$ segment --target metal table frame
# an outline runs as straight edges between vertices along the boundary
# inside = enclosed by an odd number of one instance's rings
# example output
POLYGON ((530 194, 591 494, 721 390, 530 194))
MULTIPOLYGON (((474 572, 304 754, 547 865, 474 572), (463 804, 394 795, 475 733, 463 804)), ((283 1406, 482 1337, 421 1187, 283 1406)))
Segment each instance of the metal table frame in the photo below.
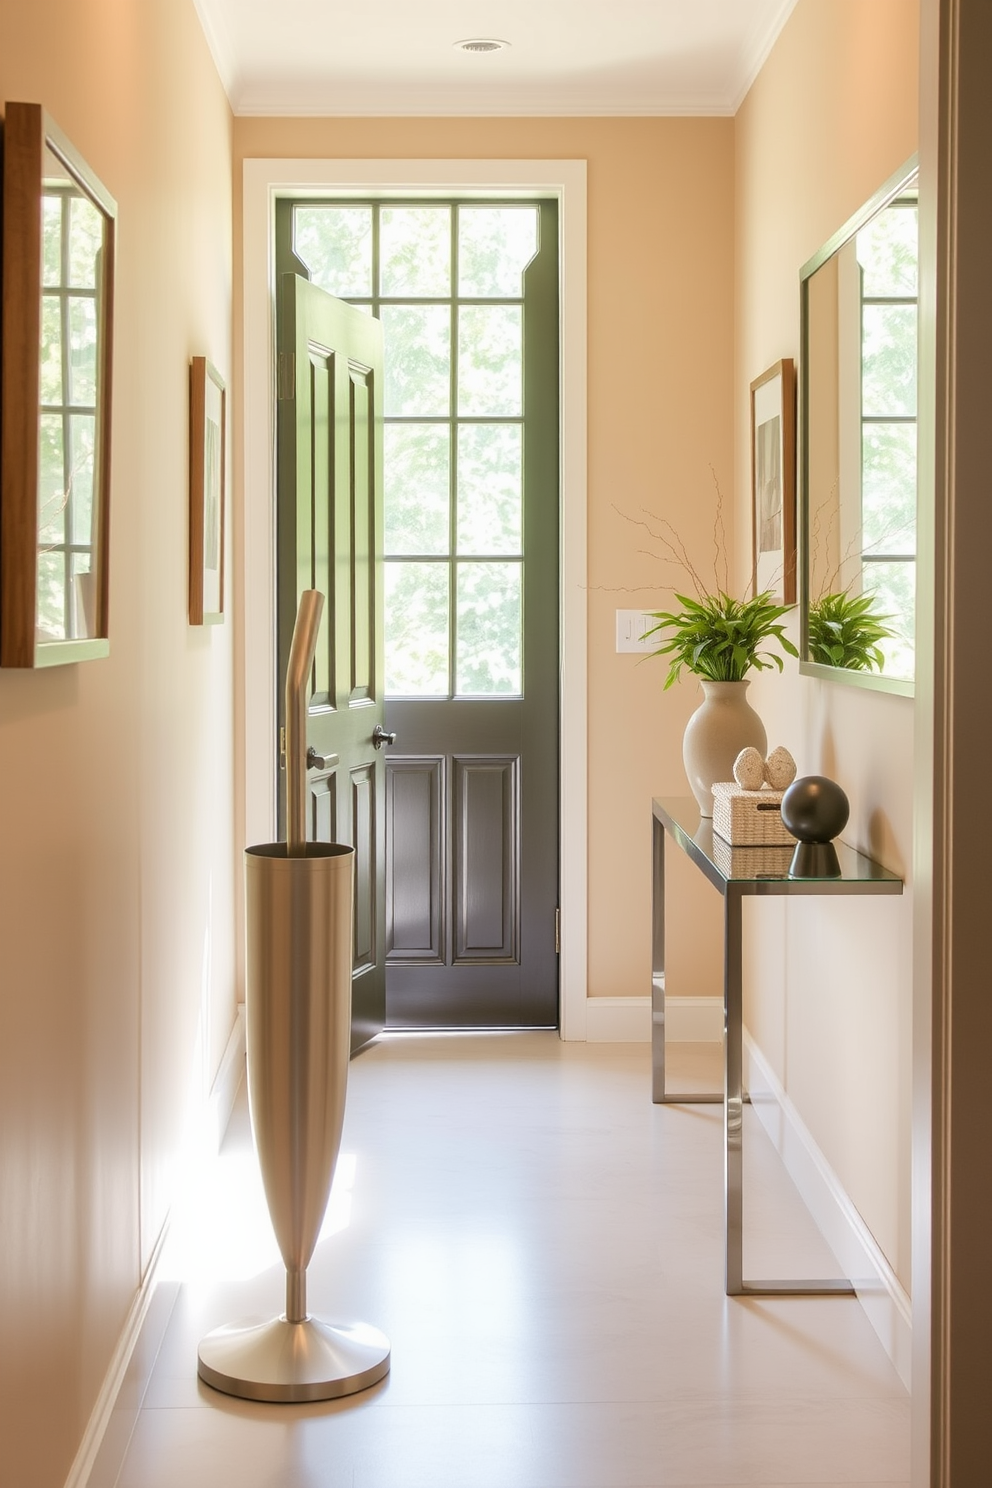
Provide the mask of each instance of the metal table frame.
POLYGON ((836 843, 842 876, 836 878, 802 879, 789 877, 792 848, 732 848, 714 836, 711 819, 702 818, 692 798, 657 798, 652 801, 653 823, 652 924, 652 1035, 653 1099, 655 1103, 722 1103, 724 1107, 726 1264, 725 1287, 727 1295, 854 1295, 851 1281, 831 1278, 789 1281, 745 1280, 743 1273, 743 1216, 742 1129, 743 1103, 742 909, 744 896, 902 894, 903 881, 855 849, 836 843), (664 873, 666 833, 720 893, 724 902, 724 1093, 677 1095, 666 1090, 665 1061, 665 938, 664 873))

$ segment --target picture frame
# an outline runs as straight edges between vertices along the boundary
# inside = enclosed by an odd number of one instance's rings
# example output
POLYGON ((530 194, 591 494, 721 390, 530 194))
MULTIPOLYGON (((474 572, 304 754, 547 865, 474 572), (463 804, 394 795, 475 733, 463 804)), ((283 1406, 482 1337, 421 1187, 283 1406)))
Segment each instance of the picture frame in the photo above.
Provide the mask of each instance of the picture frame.
POLYGON ((226 386, 216 368, 203 356, 195 356, 190 362, 190 384, 189 575, 188 619, 191 626, 224 623, 224 554, 226 531, 226 386))
POLYGON ((750 384, 751 505, 752 511, 752 578, 754 593, 770 592, 777 603, 792 605, 796 603, 796 377, 793 359, 780 359, 750 384))
POLYGON ((2 252, 2 387, 0 391, 0 667, 35 669, 99 658, 109 654, 109 561, 111 402, 116 201, 39 103, 7 102, 4 108, 2 252))

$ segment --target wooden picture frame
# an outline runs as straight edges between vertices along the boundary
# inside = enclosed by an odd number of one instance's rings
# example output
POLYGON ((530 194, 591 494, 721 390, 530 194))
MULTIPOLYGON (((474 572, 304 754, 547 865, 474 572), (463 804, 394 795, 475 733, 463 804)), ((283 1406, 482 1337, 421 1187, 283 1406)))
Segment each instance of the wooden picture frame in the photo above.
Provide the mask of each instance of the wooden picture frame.
POLYGON ((0 391, 0 667, 38 668, 101 657, 109 654, 109 532, 111 393, 116 202, 40 105, 14 102, 5 104, 3 165, 2 384, 0 391))
POLYGON ((191 358, 190 376, 189 583, 189 625, 224 623, 224 553, 226 530, 226 390, 224 381, 206 357, 191 358))
POLYGON ((769 591, 779 604, 796 604, 796 377, 793 359, 781 359, 750 384, 751 502, 752 514, 752 578, 754 593, 769 591))

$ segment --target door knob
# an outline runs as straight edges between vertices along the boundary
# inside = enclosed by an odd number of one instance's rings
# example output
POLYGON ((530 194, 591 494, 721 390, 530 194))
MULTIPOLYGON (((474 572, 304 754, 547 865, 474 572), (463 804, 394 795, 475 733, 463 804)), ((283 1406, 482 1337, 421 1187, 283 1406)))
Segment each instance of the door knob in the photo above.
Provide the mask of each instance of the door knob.
POLYGON ((383 729, 382 725, 377 723, 373 729, 372 740, 375 749, 380 750, 383 744, 390 745, 394 744, 397 736, 395 732, 388 732, 383 729))
POLYGON ((306 761, 308 769, 329 770, 339 763, 339 754, 322 754, 317 752, 313 746, 308 746, 306 761))

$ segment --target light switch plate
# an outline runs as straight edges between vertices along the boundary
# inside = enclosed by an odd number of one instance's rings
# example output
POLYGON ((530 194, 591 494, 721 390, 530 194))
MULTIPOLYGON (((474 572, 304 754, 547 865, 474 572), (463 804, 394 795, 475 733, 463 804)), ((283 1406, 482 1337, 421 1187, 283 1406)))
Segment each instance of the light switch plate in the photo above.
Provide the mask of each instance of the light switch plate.
POLYGON ((641 653, 650 653, 656 649, 657 639, 652 637, 645 641, 641 639, 642 635, 657 623, 650 615, 640 610, 618 609, 616 613, 616 653, 632 652, 641 653))

